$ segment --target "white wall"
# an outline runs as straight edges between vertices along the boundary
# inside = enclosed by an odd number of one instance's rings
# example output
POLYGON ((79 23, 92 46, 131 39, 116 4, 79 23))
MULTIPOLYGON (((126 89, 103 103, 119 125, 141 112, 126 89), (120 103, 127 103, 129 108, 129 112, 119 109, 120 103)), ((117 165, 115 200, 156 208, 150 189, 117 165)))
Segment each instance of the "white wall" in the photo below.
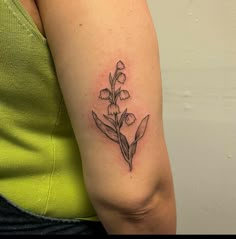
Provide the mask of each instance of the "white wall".
POLYGON ((203 234, 207 233, 222 234, 236 234, 236 228, 236 0, 148 0, 149 5, 156 29, 159 43, 162 74, 164 99, 164 117, 166 138, 171 162, 175 186, 177 209, 177 234, 203 234))

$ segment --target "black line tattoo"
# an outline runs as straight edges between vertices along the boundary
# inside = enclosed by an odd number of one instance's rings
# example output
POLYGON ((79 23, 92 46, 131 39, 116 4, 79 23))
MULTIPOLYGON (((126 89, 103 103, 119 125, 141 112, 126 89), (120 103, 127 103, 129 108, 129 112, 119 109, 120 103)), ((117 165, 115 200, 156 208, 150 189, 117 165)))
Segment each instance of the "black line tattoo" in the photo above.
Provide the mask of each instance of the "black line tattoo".
POLYGON ((116 69, 114 75, 110 73, 109 76, 110 89, 106 88, 101 90, 99 98, 103 100, 107 100, 110 104, 108 106, 107 110, 107 114, 103 114, 104 118, 111 124, 108 125, 104 123, 98 117, 96 113, 92 110, 92 115, 97 126, 100 130, 103 133, 110 139, 119 144, 122 155, 125 160, 129 166, 129 170, 132 171, 132 163, 134 155, 136 151, 138 141, 144 136, 149 118, 149 114, 144 118, 137 129, 134 140, 130 145, 125 135, 121 131, 124 121, 128 127, 136 121, 136 116, 132 113, 128 113, 126 108, 121 114, 119 106, 117 103, 118 99, 123 100, 130 98, 130 93, 126 90, 122 90, 120 86, 117 90, 116 87, 116 83, 124 84, 126 80, 126 74, 121 71, 125 69, 125 65, 122 61, 118 61, 116 65, 116 69))

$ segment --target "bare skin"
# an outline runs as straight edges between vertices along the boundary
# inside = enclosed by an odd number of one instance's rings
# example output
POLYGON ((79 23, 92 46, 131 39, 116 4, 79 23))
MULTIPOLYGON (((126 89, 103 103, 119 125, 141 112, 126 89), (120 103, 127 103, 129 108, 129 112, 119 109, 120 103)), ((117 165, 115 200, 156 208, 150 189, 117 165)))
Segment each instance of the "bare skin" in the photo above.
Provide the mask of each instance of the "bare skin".
POLYGON ((45 38, 45 34, 43 26, 40 15, 36 2, 33 0, 20 0, 20 1, 22 5, 31 17, 35 24, 38 28, 38 29, 45 38))

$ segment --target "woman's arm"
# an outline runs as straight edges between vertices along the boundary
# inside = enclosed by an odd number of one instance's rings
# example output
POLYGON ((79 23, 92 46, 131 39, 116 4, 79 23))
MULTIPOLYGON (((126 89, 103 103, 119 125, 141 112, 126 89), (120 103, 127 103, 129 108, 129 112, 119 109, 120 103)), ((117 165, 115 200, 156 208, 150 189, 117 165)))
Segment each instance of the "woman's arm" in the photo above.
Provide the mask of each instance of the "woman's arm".
POLYGON ((101 221, 109 233, 138 234, 144 233, 163 234, 176 233, 176 217, 174 193, 171 171, 163 132, 162 111, 162 96, 160 67, 156 35, 147 5, 145 0, 59 0, 37 0, 48 41, 54 60, 59 81, 78 144, 81 152, 84 176, 88 193, 101 221))

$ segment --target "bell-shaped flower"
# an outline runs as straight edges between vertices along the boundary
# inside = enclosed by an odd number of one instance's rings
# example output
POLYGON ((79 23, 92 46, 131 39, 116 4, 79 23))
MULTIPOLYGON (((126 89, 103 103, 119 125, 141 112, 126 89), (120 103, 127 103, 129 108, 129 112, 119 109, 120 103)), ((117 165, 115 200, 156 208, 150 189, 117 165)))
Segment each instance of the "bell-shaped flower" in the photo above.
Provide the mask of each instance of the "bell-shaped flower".
POLYGON ((126 90, 121 90, 119 94, 120 99, 123 100, 128 99, 130 96, 129 92, 126 90))
POLYGON ((109 99, 111 94, 109 89, 107 88, 105 89, 104 89, 100 91, 100 95, 99 98, 104 100, 108 100, 109 99))
POLYGON ((118 78, 117 81, 123 84, 124 84, 124 83, 126 80, 126 75, 123 73, 121 73, 118 78))
POLYGON ((135 121, 136 119, 135 115, 131 113, 127 113, 125 119, 125 121, 128 126, 132 125, 135 121))
POLYGON ((116 67, 118 70, 122 70, 125 69, 125 66, 123 62, 122 61, 118 61, 120 62, 117 62, 116 67))
POLYGON ((108 107, 108 115, 119 114, 120 112, 119 106, 115 104, 110 104, 108 107))

